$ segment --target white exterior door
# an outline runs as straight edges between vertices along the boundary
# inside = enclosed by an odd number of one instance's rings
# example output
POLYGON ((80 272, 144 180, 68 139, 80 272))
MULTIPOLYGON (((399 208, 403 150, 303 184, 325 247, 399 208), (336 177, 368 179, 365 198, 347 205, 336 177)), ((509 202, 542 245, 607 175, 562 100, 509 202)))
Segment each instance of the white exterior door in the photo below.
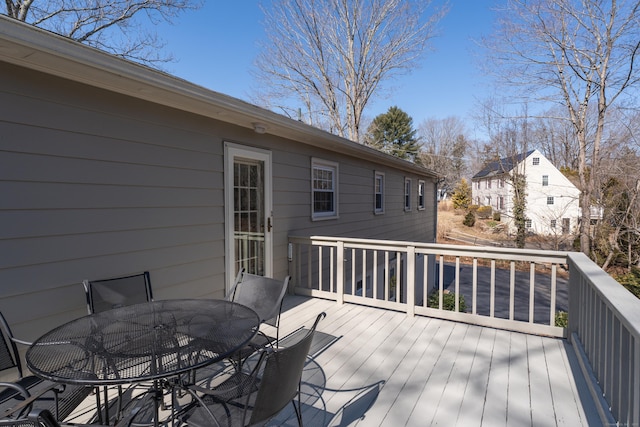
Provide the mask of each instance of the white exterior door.
POLYGON ((241 268, 252 274, 268 276, 272 275, 272 214, 271 155, 268 151, 225 142, 225 229, 226 273, 227 290, 232 284, 234 279, 241 268))

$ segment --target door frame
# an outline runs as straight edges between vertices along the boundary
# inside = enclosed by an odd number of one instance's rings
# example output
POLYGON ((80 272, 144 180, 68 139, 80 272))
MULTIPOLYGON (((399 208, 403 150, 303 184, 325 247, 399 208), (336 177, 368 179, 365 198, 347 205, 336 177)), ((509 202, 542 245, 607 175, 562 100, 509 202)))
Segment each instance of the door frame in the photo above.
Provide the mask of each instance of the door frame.
POLYGON ((233 184, 234 162, 236 158, 241 158, 262 161, 264 165, 264 222, 265 226, 264 270, 266 276, 271 277, 273 273, 273 247, 272 228, 268 224, 273 225, 272 211, 273 207, 272 182, 272 151, 224 141, 224 189, 225 223, 225 287, 226 293, 230 290, 235 279, 234 268, 235 262, 234 239, 234 193, 233 184))

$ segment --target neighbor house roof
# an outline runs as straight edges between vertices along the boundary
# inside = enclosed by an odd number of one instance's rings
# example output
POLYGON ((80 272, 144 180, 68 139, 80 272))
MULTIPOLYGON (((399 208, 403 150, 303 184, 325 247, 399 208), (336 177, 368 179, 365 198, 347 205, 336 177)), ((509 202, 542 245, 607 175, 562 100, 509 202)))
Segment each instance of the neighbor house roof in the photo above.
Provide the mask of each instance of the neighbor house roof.
POLYGON ((532 154, 536 150, 530 150, 530 151, 512 156, 503 158, 495 161, 489 162, 481 171, 474 175, 472 179, 476 179, 505 174, 509 172, 525 159, 532 154))
POLYGON ((110 54, 5 16, 0 15, 0 61, 6 62, 100 88, 251 129, 259 127, 262 132, 293 140, 299 143, 311 145, 357 157, 381 164, 385 164, 424 175, 438 177, 436 173, 423 167, 327 132, 238 99, 213 91, 160 71, 116 57, 110 54))

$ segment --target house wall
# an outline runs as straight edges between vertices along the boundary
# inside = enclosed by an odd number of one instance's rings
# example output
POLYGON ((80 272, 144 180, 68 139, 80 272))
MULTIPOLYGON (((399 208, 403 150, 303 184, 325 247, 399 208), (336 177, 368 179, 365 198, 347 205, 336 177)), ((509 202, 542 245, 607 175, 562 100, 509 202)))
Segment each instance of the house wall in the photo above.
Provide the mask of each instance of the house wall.
POLYGON ((224 297, 224 211, 223 158, 225 141, 269 149, 273 158, 274 277, 284 277, 288 272, 287 249, 288 236, 318 234, 357 237, 408 239, 429 242, 435 241, 435 183, 432 178, 412 175, 414 192, 411 212, 403 211, 404 171, 265 134, 259 135, 252 130, 4 63, 0 69, 0 155, 0 309, 21 338, 32 339, 53 326, 87 313, 81 280, 104 278, 150 270, 155 298, 224 297), (339 220, 311 221, 311 156, 339 162, 339 220), (374 215, 374 170, 385 172, 386 213, 374 215), (426 180, 426 210, 417 211, 417 179, 426 180))
MULTIPOLYGON (((523 170, 527 182, 526 191, 526 216, 531 222, 531 231, 538 234, 553 235, 559 235, 563 233, 562 225, 564 217, 570 220, 570 233, 576 232, 580 215, 579 200, 579 190, 547 159, 539 151, 535 150, 519 166, 523 170), (543 185, 543 178, 546 174, 548 178, 548 185, 543 185), (553 197, 553 204, 548 204, 546 200, 549 196, 553 197), (551 220, 556 220, 556 228, 551 227, 551 220), (534 164, 534 158, 538 158, 538 164, 534 164)), ((499 211, 503 214, 501 220, 506 223, 513 231, 513 188, 507 174, 480 178, 472 180, 472 194, 473 202, 482 205, 488 205, 487 199, 491 198, 491 205, 495 211, 499 211), (503 196, 504 207, 501 211, 498 207, 498 196, 503 196), (500 186, 499 181, 506 175, 504 188, 500 186), (491 181, 490 187, 487 186, 487 181, 491 181)))

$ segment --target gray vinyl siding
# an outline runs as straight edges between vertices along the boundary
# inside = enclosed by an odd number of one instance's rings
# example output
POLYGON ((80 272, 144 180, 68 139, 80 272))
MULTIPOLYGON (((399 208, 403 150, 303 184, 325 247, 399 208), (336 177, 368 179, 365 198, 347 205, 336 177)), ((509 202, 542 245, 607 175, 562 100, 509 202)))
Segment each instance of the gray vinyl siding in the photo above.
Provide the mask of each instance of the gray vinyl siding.
POLYGON ((404 212, 404 171, 266 134, 259 135, 248 129, 3 63, 0 76, 0 308, 19 336, 30 339, 60 323, 87 313, 81 280, 110 277, 150 270, 155 299, 198 297, 223 298, 225 274, 223 143, 227 141, 271 150, 273 160, 274 278, 288 275, 287 245, 289 235, 324 235, 433 241, 435 219, 434 178, 408 174, 413 181, 412 212, 404 212), (339 163, 339 219, 320 221, 311 220, 311 161, 312 156, 339 163), (374 171, 385 172, 385 214, 374 215, 374 171), (417 211, 417 179, 426 180, 426 210, 417 211))

